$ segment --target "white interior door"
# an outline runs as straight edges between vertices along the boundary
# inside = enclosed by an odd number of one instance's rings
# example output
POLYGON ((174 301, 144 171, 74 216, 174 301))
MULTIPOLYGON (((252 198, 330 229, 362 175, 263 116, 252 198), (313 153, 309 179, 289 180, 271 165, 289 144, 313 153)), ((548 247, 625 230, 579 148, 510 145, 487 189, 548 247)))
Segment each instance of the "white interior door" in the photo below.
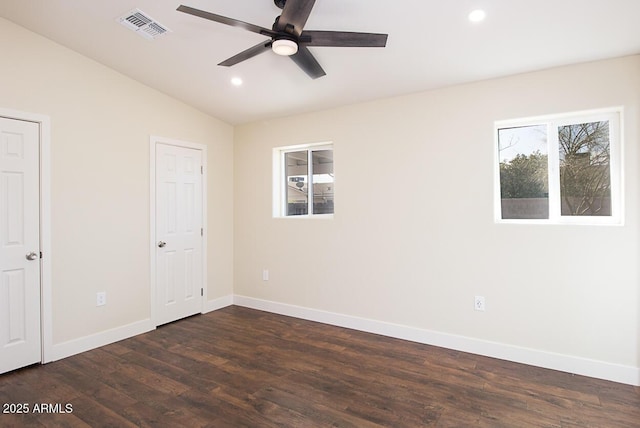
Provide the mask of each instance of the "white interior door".
POLYGON ((39 209, 39 125, 32 122, 0 118, 0 317, 0 373, 5 372, 41 361, 41 317, 39 209))
POLYGON ((157 143, 156 148, 156 269, 157 325, 166 323, 198 313, 202 311, 203 263, 203 235, 202 150, 157 143))

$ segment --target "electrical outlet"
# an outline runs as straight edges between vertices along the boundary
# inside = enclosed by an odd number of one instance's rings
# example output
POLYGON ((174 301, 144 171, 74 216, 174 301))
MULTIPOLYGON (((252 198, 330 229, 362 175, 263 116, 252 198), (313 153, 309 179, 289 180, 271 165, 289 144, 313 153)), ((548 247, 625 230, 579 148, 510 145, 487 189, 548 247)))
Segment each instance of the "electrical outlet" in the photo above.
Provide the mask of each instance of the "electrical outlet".
POLYGON ((485 311, 485 300, 484 296, 475 296, 474 301, 474 306, 475 310, 480 311, 485 311))
POLYGON ((262 276, 263 281, 269 281, 269 270, 267 269, 263 269, 262 276))
POLYGON ((99 292, 97 293, 96 302, 96 306, 101 306, 106 305, 106 292, 99 292))

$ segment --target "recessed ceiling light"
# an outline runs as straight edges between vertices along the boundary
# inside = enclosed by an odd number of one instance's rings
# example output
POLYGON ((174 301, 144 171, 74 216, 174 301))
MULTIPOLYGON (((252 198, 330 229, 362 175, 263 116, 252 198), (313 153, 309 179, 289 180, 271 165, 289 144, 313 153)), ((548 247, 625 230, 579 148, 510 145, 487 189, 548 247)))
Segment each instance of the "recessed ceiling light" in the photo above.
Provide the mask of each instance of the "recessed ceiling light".
POLYGON ((486 12, 483 10, 478 9, 471 12, 468 16, 469 21, 474 22, 479 22, 483 21, 486 17, 486 12))
POLYGON ((234 86, 241 86, 243 83, 242 79, 238 77, 233 77, 231 80, 231 84, 234 86))

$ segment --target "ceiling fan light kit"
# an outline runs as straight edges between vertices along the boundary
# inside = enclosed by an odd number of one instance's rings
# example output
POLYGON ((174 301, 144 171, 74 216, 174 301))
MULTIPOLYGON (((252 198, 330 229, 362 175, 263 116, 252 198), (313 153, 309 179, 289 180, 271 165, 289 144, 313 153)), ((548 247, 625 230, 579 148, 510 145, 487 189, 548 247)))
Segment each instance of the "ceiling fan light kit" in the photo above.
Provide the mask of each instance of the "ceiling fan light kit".
POLYGON ((284 56, 290 56, 296 54, 298 51, 298 44, 294 41, 286 39, 277 39, 272 42, 272 48, 273 52, 279 55, 284 56))
POLYGON ((388 34, 334 31, 307 31, 303 30, 316 0, 274 0, 275 5, 283 10, 281 15, 277 17, 271 29, 182 5, 176 9, 181 12, 227 25, 241 28, 270 38, 218 64, 222 66, 232 66, 270 50, 281 56, 289 56, 310 77, 314 79, 324 76, 325 72, 307 47, 385 47, 388 34))

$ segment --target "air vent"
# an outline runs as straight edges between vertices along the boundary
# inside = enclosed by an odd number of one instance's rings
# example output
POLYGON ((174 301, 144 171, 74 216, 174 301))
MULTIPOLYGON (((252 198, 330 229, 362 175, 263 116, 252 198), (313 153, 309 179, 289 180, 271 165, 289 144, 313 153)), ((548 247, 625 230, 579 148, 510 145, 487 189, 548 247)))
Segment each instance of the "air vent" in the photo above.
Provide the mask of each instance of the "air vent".
POLYGON ((168 32, 172 32, 169 29, 138 9, 133 9, 133 10, 122 16, 117 19, 122 25, 130 29, 146 39, 151 40, 168 32))

